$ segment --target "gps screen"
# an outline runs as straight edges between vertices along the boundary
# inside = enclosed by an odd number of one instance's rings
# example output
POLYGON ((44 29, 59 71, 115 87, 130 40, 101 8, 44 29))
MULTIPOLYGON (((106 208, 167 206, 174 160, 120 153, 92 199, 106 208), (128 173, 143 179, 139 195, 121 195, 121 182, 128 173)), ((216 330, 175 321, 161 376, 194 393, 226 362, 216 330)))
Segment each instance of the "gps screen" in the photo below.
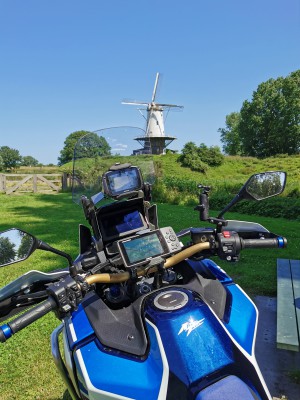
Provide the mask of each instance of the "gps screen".
POLYGON ((122 170, 111 171, 106 175, 108 188, 111 193, 111 195, 115 196, 125 192, 139 189, 141 184, 140 179, 137 168, 127 168, 122 170))
POLYGON ((121 243, 122 249, 126 259, 128 265, 134 264, 146 259, 149 258, 164 254, 165 252, 157 234, 158 233, 153 233, 148 235, 144 235, 141 237, 134 238, 130 240, 124 241, 121 243))

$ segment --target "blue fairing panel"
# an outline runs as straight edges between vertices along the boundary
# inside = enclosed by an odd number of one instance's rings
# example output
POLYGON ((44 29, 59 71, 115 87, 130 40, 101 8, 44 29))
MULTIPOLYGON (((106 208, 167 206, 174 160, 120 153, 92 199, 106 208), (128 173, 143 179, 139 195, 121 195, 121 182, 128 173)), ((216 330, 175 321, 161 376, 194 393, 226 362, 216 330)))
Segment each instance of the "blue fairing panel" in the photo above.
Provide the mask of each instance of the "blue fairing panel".
MULTIPOLYGON (((232 295, 232 303, 228 323, 224 323, 225 326, 236 341, 240 345, 246 350, 248 354, 252 355, 253 351, 253 346, 255 339, 255 333, 257 318, 257 311, 253 303, 249 298, 238 286, 234 284, 231 278, 215 263, 211 259, 206 259, 201 261, 215 276, 226 288, 232 295)), ((199 262, 189 261, 189 263, 196 272, 199 267, 199 262)))
POLYGON ((228 285, 227 288, 232 294, 232 303, 229 323, 225 325, 230 333, 238 343, 240 345, 246 350, 248 354, 252 355, 253 351, 253 346, 255 339, 256 329, 257 315, 257 311, 253 303, 238 286, 234 285, 228 285))
POLYGON ((158 342, 154 328, 149 323, 147 325, 151 346, 148 358, 144 361, 139 360, 104 351, 96 340, 91 341, 75 352, 75 360, 78 372, 79 381, 83 383, 80 388, 85 395, 89 395, 94 399, 101 399, 104 394, 113 397, 114 394, 127 398, 139 400, 155 400, 159 398, 159 393, 161 388, 164 367, 158 342), (88 375, 90 382, 87 382, 88 375))
MULTIPOLYGON (((220 282, 224 284, 228 284, 233 282, 232 278, 214 262, 210 259, 205 259, 201 261, 203 264, 207 266, 220 282)), ((197 272, 197 264, 200 262, 194 262, 193 267, 197 272)))
POLYGON ((77 310, 72 313, 72 317, 66 320, 67 323, 65 324, 68 337, 69 346, 71 350, 82 341, 88 337, 93 335, 94 331, 91 325, 81 304, 80 304, 77 310))

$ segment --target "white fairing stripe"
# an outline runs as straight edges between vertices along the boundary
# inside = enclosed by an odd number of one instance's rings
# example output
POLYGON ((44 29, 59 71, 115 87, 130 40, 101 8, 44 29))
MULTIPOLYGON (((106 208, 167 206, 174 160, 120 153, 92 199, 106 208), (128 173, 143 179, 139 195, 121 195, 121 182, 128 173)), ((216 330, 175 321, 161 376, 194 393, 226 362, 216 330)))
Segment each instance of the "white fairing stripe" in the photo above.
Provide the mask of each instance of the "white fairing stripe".
POLYGON ((257 308, 255 304, 252 300, 247 294, 240 286, 236 284, 236 288, 237 286, 238 288, 252 304, 254 307, 256 314, 255 326, 254 331, 254 335, 252 343, 251 355, 254 355, 255 351, 255 346, 257 333, 258 323, 259 313, 257 308))
POLYGON ((239 346, 237 342, 231 337, 232 339, 238 346, 242 351, 245 356, 249 359, 255 368, 262 384, 269 398, 269 400, 272 400, 272 397, 266 384, 260 369, 257 363, 257 361, 255 355, 255 350, 254 352, 255 347, 257 331, 259 313, 257 308, 255 304, 243 289, 238 285, 236 285, 243 293, 249 300, 253 305, 256 311, 257 316, 255 325, 254 336, 252 346, 252 354, 250 357, 248 354, 243 348, 239 346))
POLYGON ((72 338, 73 342, 76 342, 77 338, 77 337, 72 321, 71 323, 71 318, 66 319, 67 322, 66 323, 68 324, 72 338))
POLYGON ((89 399, 90 400, 113 400, 111 399, 119 400, 117 399, 124 400, 134 400, 134 399, 105 391, 101 390, 97 388, 92 384, 88 375, 82 355, 80 350, 77 350, 76 353, 78 361, 83 377, 85 383, 88 391, 89 399))
POLYGON ((169 378, 169 367, 167 358, 164 349, 160 334, 158 328, 151 322, 147 319, 146 318, 146 322, 154 329, 159 347, 163 365, 163 372, 160 389, 157 399, 158 400, 165 400, 167 395, 168 384, 169 378))

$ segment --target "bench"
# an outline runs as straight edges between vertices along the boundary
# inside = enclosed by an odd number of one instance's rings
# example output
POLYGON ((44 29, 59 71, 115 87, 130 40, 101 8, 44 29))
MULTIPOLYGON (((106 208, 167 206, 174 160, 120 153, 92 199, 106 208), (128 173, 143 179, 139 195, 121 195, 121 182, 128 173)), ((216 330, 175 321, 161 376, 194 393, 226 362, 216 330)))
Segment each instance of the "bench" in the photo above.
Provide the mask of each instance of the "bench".
POLYGON ((295 351, 299 351, 300 347, 299 348, 300 318, 300 260, 277 259, 277 348, 295 351))

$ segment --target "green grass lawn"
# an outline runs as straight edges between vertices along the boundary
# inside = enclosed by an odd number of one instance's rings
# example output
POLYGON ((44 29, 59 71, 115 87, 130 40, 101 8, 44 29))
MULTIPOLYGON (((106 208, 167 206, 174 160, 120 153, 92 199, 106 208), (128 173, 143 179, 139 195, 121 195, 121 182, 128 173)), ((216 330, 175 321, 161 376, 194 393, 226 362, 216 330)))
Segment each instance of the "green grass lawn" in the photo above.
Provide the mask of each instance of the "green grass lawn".
MULTIPOLYGON (((51 359, 49 337, 52 331, 59 323, 51 313, 17 334, 5 344, 0 344, 0 400, 31 400, 35 399, 52 400, 70 399, 51 359)), ((1 206, 0 231, 7 229, 14 226, 27 231, 55 247, 69 253, 75 258, 78 251, 78 223, 86 223, 81 209, 71 202, 70 194, 60 194, 56 195, 18 195, 12 196, 0 195, 1 206)), ((276 258, 300 258, 300 236, 299 223, 282 219, 255 217, 228 213, 227 217, 231 219, 240 219, 259 222, 273 232, 286 236, 289 242, 287 250, 244 250, 239 263, 233 264, 223 262, 219 264, 249 293, 256 294, 276 295, 276 258)), ((46 271, 66 266, 65 260, 48 252, 36 251, 28 260, 1 269, 1 287, 30 269, 36 269, 46 271)), ((191 226, 206 226, 198 220, 198 215, 191 207, 159 204, 159 220, 160 226, 172 225, 175 231, 191 226)))

